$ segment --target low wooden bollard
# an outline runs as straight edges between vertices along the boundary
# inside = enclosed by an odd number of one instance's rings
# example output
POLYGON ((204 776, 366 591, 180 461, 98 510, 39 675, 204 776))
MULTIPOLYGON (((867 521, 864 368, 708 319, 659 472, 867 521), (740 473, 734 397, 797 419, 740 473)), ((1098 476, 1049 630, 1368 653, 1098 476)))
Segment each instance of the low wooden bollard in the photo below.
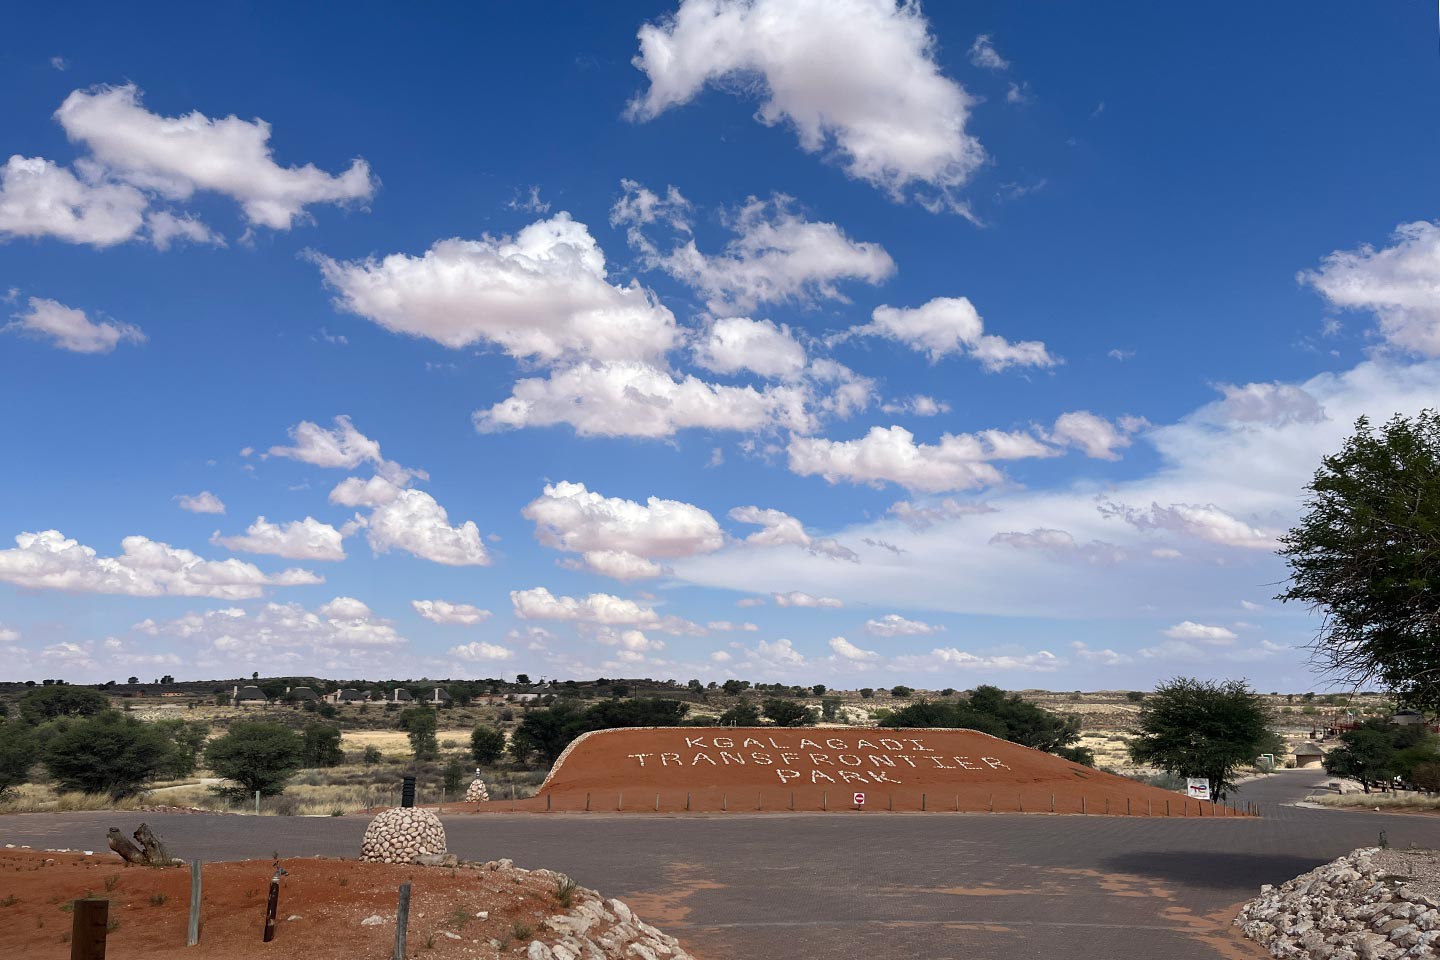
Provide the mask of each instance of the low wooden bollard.
POLYGON ((1167 818, 1171 816, 1170 805, 1170 801, 1168 798, 1165 803, 1165 815, 1167 818))
POLYGON ((623 810, 623 790, 617 794, 617 811, 623 810))
POLYGON ((1056 794, 1052 793, 1050 799, 1050 811, 1052 814, 1055 813, 1055 795, 1056 794))
POLYGON ((190 863, 191 879, 191 890, 187 934, 187 946, 196 946, 199 940, 202 890, 202 873, 203 861, 193 859, 190 863))
POLYGON ((686 798, 686 806, 685 808, 687 812, 691 810, 691 794, 687 791, 686 798))
POLYGON ((828 791, 822 791, 822 810, 828 810, 828 791))
POLYGON ((591 795, 588 791, 586 794, 585 809, 586 813, 590 811, 591 795))
POLYGON ((1104 814, 1107 815, 1109 814, 1109 800, 1108 796, 1104 798, 1104 814))
POLYGON ((927 799, 926 795, 923 791, 922 796, 921 811, 924 812, 926 811, 927 803, 927 799))
POLYGON ((106 938, 108 930, 108 899, 86 898, 74 900, 71 940, 71 960, 104 960, 106 953, 106 938))
POLYGON ((552 797, 549 793, 546 796, 546 808, 547 812, 551 811, 552 807, 551 800, 552 802, 552 797))
POLYGON ((660 803, 660 795, 658 792, 655 796, 654 808, 655 812, 659 813, 660 803))
POLYGON ((790 808, 793 812, 795 808, 795 795, 794 791, 791 791, 790 796, 790 808))
POLYGON ((1083 816, 1087 813, 1086 804, 1086 797, 1082 794, 1081 803, 1081 812, 1083 816))
POLYGON ((1126 800, 1126 815, 1129 816, 1131 815, 1131 799, 1127 797, 1126 800))
POLYGON ((405 960, 406 954, 406 943, 411 891, 411 885, 408 881, 400 885, 397 911, 394 950, 391 960, 405 960))
POLYGON ((994 813, 994 796, 992 792, 989 796, 988 805, 988 812, 994 813))

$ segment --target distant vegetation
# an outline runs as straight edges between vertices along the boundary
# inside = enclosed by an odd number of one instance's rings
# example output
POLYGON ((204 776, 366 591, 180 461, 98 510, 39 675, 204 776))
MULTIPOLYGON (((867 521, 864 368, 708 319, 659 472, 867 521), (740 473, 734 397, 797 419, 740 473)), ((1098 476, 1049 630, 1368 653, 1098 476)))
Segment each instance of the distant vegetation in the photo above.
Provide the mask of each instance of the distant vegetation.
POLYGON ((1094 766, 1094 755, 1089 749, 1074 745, 1080 740, 1080 723, 1077 717, 1052 713, 993 686, 983 685, 976 688, 967 700, 920 701, 895 711, 880 721, 882 727, 944 727, 973 729, 1080 763, 1094 766))

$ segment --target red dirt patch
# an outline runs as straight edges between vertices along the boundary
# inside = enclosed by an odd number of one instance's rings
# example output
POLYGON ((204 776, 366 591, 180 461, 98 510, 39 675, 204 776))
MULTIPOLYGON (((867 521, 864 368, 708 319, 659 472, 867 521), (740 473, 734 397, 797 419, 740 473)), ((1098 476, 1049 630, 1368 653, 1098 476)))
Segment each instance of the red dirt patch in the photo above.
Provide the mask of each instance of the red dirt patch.
POLYGON ((439 958, 489 958, 523 956, 530 939, 515 937, 517 922, 540 936, 542 920, 565 910, 557 901, 553 874, 523 871, 374 864, 323 858, 284 860, 276 937, 270 944, 261 943, 264 914, 273 861, 263 860, 205 864, 203 878, 202 932, 198 949, 185 948, 190 882, 188 867, 152 868, 127 866, 111 855, 94 856, 0 849, 0 957, 68 958, 73 899, 88 896, 110 899, 109 916, 117 925, 107 937, 108 959, 175 957, 235 960, 257 956, 334 960, 391 956, 398 886, 405 881, 413 885, 407 950, 439 958), (361 920, 378 913, 386 922, 362 927, 361 920), (490 940, 509 941, 503 954, 490 940), (479 911, 489 911, 488 920, 475 918, 479 911))
POLYGON ((1007 812, 1148 816, 1238 816, 1228 808, 1199 802, 968 729, 822 729, 766 727, 762 728, 638 728, 603 730, 580 736, 561 756, 535 798, 446 806, 445 810, 591 812, 858 811, 853 795, 864 794, 866 811, 1007 812))

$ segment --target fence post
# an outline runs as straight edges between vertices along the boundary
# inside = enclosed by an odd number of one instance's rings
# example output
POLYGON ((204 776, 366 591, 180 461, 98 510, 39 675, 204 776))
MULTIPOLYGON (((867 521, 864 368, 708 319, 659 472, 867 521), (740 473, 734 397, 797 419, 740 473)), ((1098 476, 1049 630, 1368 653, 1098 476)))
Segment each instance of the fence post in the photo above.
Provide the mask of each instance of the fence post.
POLYGON ((278 907, 279 885, 279 878, 278 874, 271 879, 267 900, 265 921, 262 940, 267 943, 273 941, 275 933, 276 917, 278 907))
POLYGON ((1171 816, 1170 805, 1170 800, 1167 798, 1165 802, 1165 806, 1166 810, 1165 814, 1167 818, 1171 816))
POLYGON ((590 811, 591 796, 589 792, 587 792, 586 797, 585 811, 588 812, 590 811))
POLYGON ((1055 811, 1055 794, 1052 792, 1050 800, 1050 812, 1053 814, 1055 811))
POLYGON ((258 790, 255 791, 255 815, 260 815, 260 802, 261 792, 258 790))
POLYGON ((191 876, 191 894, 187 933, 187 946, 194 946, 198 944, 199 936, 202 889, 202 870, 203 862, 199 860, 191 860, 190 864, 191 876))
POLYGON ((922 791, 922 802, 921 809, 925 813, 927 804, 926 799, 926 794, 922 791))
POLYGON ((828 791, 822 791, 822 810, 828 810, 828 791))
POLYGON ((74 901, 71 941, 71 960, 104 960, 106 949, 106 938, 108 927, 108 899, 86 898, 74 901))
POLYGON ((1081 804, 1081 811, 1082 815, 1087 814, 1086 803, 1086 798, 1082 793, 1081 804))
POLYGON ((993 792, 989 794, 988 807, 988 812, 994 813, 994 797, 993 792))
POLYGON ((654 806, 655 812, 659 812, 660 800, 660 795, 658 792, 655 796, 655 804, 654 806))
POLYGON ((722 793, 722 812, 728 811, 728 795, 722 793))
POLYGON ((400 885, 397 912, 394 949, 392 960, 405 960, 409 908, 410 904, 411 885, 408 881, 400 885))

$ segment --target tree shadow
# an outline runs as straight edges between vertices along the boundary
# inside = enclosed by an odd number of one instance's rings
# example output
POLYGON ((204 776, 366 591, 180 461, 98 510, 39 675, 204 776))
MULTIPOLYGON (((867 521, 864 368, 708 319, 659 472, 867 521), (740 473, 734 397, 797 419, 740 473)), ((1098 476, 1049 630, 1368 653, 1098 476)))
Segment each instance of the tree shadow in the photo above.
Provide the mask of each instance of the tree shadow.
POLYGON ((1264 883, 1278 885, 1328 862, 1325 858, 1280 854, 1252 854, 1196 851, 1139 851, 1106 858, 1103 862, 1104 868, 1109 871, 1156 878, 1185 885, 1222 889, 1238 888, 1256 890, 1264 883))

